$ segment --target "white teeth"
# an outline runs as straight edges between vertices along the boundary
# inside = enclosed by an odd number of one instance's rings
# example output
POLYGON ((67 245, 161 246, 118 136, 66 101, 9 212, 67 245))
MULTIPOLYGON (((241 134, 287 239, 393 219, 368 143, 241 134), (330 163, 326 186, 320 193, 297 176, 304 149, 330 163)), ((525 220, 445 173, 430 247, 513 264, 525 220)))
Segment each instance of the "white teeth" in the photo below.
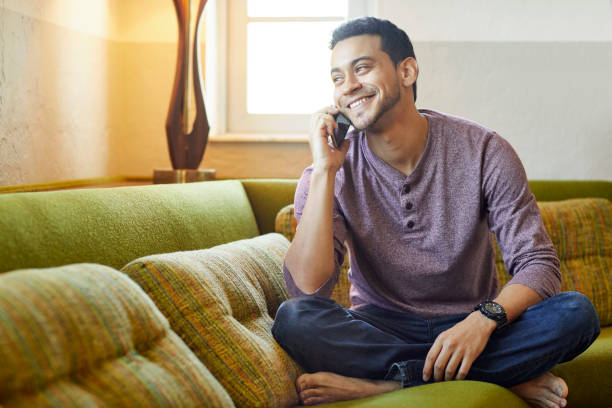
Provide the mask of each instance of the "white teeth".
POLYGON ((370 97, 365 97, 349 105, 349 108, 352 109, 353 109, 360 105, 368 99, 370 97))

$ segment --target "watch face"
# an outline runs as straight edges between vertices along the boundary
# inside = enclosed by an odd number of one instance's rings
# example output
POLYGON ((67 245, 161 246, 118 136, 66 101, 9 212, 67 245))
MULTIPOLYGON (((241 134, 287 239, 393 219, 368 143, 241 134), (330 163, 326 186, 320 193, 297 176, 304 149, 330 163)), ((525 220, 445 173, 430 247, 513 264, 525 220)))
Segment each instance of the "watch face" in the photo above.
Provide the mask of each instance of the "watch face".
POLYGON ((494 314, 499 314, 503 312, 502 308, 497 304, 495 303, 485 303, 484 306, 487 312, 494 314))

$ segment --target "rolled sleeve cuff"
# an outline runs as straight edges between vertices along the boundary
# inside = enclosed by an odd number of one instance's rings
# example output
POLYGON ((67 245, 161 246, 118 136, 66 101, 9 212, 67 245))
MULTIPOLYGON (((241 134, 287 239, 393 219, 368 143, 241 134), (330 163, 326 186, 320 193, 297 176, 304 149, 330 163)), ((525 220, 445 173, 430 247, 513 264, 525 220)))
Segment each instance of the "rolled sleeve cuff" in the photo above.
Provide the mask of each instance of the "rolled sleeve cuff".
POLYGON ((561 289, 561 276, 558 268, 547 264, 533 263, 526 266, 516 273, 513 277, 505 286, 516 284, 520 284, 529 287, 538 293, 543 300, 560 293, 561 289))
POLYGON ((308 294, 302 291, 295 283, 290 272, 287 267, 283 261, 283 274, 286 285, 288 292, 291 297, 302 297, 313 296, 329 298, 331 296, 336 283, 337 283, 339 273, 339 269, 338 265, 333 275, 321 286, 311 294, 308 294))

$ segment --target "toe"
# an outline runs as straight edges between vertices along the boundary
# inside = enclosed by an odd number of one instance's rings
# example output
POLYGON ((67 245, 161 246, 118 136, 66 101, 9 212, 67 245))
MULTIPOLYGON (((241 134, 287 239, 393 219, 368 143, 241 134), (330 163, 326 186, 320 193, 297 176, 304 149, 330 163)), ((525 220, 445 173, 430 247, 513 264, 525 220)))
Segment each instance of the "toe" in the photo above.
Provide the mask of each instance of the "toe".
POLYGON ((319 397, 314 397, 304 400, 302 400, 304 406, 311 406, 321 404, 326 402, 326 401, 319 397))
POLYGON ((313 398, 321 397, 322 393, 321 389, 317 388, 311 388, 301 391, 299 394, 301 400, 307 400, 313 398))
POLYGON ((565 399, 556 394, 552 392, 547 390, 547 391, 542 393, 540 397, 540 401, 541 401, 543 406, 547 408, 560 408, 565 407, 566 403, 565 399))
POLYGON ((545 386, 551 390, 555 394, 562 398, 566 398, 568 394, 568 387, 565 381, 561 378, 556 376, 551 373, 547 373, 545 380, 545 386))
POLYGON ((304 374, 300 376, 299 376, 296 381, 296 389, 300 392, 308 388, 309 388, 311 381, 311 374, 304 374))

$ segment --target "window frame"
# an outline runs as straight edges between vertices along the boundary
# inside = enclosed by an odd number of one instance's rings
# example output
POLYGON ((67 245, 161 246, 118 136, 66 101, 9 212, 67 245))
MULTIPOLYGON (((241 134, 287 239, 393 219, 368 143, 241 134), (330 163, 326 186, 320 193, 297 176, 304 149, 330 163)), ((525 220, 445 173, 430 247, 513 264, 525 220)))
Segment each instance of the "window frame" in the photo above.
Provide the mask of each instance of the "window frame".
MULTIPOLYGON (((305 141, 311 114, 248 114, 247 109, 246 89, 247 73, 246 69, 247 55, 246 45, 247 37, 247 24, 251 21, 339 21, 345 21, 330 17, 247 17, 247 0, 217 0, 208 2, 205 12, 206 42, 205 70, 206 106, 211 128, 210 136, 212 140, 227 141, 305 141)), ((378 0, 349 0, 348 19, 366 15, 375 15, 378 8, 378 0)))

